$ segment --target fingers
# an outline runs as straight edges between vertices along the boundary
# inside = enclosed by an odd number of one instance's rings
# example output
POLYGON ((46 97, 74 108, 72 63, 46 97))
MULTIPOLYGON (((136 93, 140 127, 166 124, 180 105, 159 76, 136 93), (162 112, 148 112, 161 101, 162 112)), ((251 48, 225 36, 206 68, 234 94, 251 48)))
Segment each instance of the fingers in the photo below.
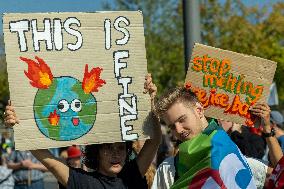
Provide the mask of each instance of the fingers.
POLYGON ((4 122, 7 127, 11 127, 15 125, 15 124, 19 124, 19 121, 16 115, 14 108, 11 104, 11 101, 9 100, 4 113, 4 122))
POLYGON ((14 107, 10 105, 7 105, 5 109, 5 113, 14 112, 14 107))
POLYGON ((265 125, 269 126, 270 124, 270 113, 271 111, 269 106, 265 103, 257 103, 252 106, 251 106, 249 110, 251 111, 251 113, 263 119, 265 125))
POLYGON ((148 73, 145 77, 144 90, 144 94, 146 94, 149 90, 149 84, 153 83, 152 82, 152 79, 151 74, 148 73))
POLYGON ((255 113, 262 114, 270 114, 271 111, 269 106, 267 104, 263 104, 260 103, 256 104, 250 107, 250 111, 255 114, 255 113))
POLYGON ((26 160, 21 161, 21 165, 26 168, 30 168, 28 169, 32 168, 33 162, 29 159, 24 159, 26 160))
POLYGON ((265 103, 256 103, 258 104, 253 104, 255 105, 251 106, 251 108, 256 109, 260 109, 264 111, 270 111, 270 107, 265 103))
POLYGON ((154 106, 155 97, 157 93, 157 88, 156 86, 153 82, 152 77, 150 73, 148 73, 145 77, 144 90, 143 92, 144 94, 149 93, 151 100, 151 108, 152 112, 155 112, 155 104, 154 106))
POLYGON ((19 124, 19 122, 17 118, 13 116, 9 116, 4 118, 5 126, 8 127, 12 127, 16 124, 19 124))
POLYGON ((145 77, 144 90, 143 92, 144 94, 149 93, 151 98, 154 98, 157 92, 157 88, 155 84, 153 83, 151 74, 148 73, 145 77))
POLYGON ((155 84, 151 83, 148 85, 148 90, 151 96, 151 94, 154 94, 155 95, 157 91, 157 88, 155 84))

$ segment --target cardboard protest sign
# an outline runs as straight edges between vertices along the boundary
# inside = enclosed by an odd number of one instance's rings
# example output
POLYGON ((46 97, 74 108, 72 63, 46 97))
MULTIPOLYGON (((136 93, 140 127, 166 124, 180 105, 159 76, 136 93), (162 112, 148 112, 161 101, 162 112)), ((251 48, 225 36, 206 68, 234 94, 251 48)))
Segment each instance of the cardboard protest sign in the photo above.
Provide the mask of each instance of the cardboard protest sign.
POLYGON ((195 44, 193 50, 185 82, 185 87, 196 93, 199 100, 205 108, 205 115, 209 117, 218 118, 250 126, 254 124, 256 120, 249 111, 249 107, 258 101, 261 102, 266 102, 269 93, 269 89, 272 82, 277 65, 276 62, 253 56, 250 56, 199 44, 195 44))
POLYGON ((142 139, 146 138, 150 131, 145 119, 150 111, 150 99, 148 94, 143 94, 145 77, 147 73, 147 66, 142 12, 137 11, 120 12, 72 13, 34 13, 28 14, 12 13, 4 15, 4 36, 9 85, 12 103, 20 120, 20 125, 14 126, 14 132, 16 149, 26 150, 65 146, 76 144, 86 144, 112 142, 142 139))

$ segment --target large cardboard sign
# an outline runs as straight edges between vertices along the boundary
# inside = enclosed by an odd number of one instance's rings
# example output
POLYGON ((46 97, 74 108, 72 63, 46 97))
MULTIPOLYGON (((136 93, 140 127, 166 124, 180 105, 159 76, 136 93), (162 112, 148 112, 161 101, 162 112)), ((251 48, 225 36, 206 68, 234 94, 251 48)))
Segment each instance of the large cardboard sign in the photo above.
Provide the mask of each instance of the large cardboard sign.
POLYGON ((150 110, 150 99, 148 95, 143 93, 144 84, 147 66, 142 12, 137 11, 123 12, 72 13, 39 13, 25 14, 13 13, 4 15, 4 36, 9 85, 12 103, 20 120, 20 125, 15 126, 15 144, 17 150, 26 150, 65 146, 73 144, 87 144, 123 141, 147 138, 149 131, 148 126, 144 122, 150 110))
POLYGON ((256 118, 250 114, 249 107, 258 101, 261 102, 266 102, 269 92, 269 88, 272 82, 277 65, 277 63, 272 61, 257 57, 237 53, 199 44, 195 44, 193 50, 185 82, 185 87, 196 93, 199 100, 205 108, 205 115, 209 117, 218 118, 250 126, 254 125, 256 118))

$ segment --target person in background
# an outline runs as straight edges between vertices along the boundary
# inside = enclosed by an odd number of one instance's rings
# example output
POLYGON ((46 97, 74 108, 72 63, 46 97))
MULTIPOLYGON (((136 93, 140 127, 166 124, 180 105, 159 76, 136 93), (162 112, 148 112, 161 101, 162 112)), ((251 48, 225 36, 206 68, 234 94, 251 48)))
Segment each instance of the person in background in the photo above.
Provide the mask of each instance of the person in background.
POLYGON ((266 143, 262 137, 256 134, 250 132, 249 128, 246 126, 228 121, 218 119, 218 124, 225 130, 232 140, 246 157, 250 157, 255 158, 260 160, 264 156, 265 152, 266 143))
MULTIPOLYGON (((65 157, 60 156, 62 159, 66 161, 66 163, 69 167, 76 168, 80 168, 84 170, 87 170, 85 166, 83 165, 81 160, 82 154, 82 153, 79 147, 75 145, 68 147, 67 149, 62 151, 63 153, 64 151, 63 155, 66 151, 65 157)), ((58 181, 59 189, 67 189, 59 182, 58 181)), ((62 156, 62 153, 61 154, 62 156)))
POLYGON ((161 124, 162 136, 162 142, 160 146, 159 147, 157 154, 156 162, 156 166, 158 166, 167 158, 173 156, 175 156, 178 150, 178 142, 175 138, 167 128, 165 125, 161 124))
POLYGON ((43 172, 48 171, 46 167, 39 162, 31 153, 30 151, 13 151, 11 155, 8 157, 8 161, 7 166, 8 168, 13 170, 13 177, 15 181, 15 189, 42 189, 44 188, 43 177, 43 172))
POLYGON ((67 152, 68 156, 67 157, 67 165, 74 168, 82 168, 81 159, 82 152, 81 151, 79 148, 80 147, 74 146, 70 146, 69 148, 68 146, 67 152))
POLYGON ((271 123, 271 117, 270 119, 271 114, 270 107, 266 104, 256 104, 250 108, 250 111, 255 115, 261 118, 262 120, 263 126, 262 124, 263 131, 262 129, 262 134, 266 141, 267 145, 269 149, 269 155, 271 162, 271 164, 274 169, 271 175, 269 175, 265 188, 270 189, 279 189, 284 188, 284 159, 282 150, 276 137, 274 131, 273 126, 271 123))
MULTIPOLYGON (((278 111, 273 110, 273 111, 270 112, 270 121, 272 132, 273 133, 274 133, 276 138, 282 150, 283 153, 284 151, 284 139, 283 122, 283 118, 282 114, 278 111)), ((268 145, 267 147, 266 145, 265 154, 262 159, 265 161, 270 162, 269 151, 268 145)))
POLYGON ((275 110, 270 112, 270 122, 273 129, 275 133, 276 138, 277 138, 283 152, 284 152, 284 130, 283 132, 284 127, 283 123, 284 121, 283 116, 279 111, 275 111, 275 110))
POLYGON ((65 161, 67 161, 68 156, 67 149, 66 147, 66 149, 64 148, 60 153, 59 158, 60 158, 65 161))
POLYGON ((13 146, 11 141, 10 138, 10 134, 7 132, 3 132, 5 133, 2 133, 1 143, 1 147, 0 148, 1 148, 3 165, 6 165, 7 163, 7 159, 12 152, 12 146, 13 146))
POLYGON ((7 168, 3 163, 2 153, 0 150, 0 189, 13 189, 14 187, 14 180, 12 174, 12 170, 7 168))

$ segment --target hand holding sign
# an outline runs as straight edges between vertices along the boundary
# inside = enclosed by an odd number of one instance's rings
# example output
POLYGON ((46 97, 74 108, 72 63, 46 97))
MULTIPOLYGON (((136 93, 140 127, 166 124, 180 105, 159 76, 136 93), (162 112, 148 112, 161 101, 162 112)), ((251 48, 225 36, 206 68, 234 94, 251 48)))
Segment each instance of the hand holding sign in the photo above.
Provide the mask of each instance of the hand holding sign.
POLYGON ((4 118, 5 125, 8 127, 12 127, 16 124, 19 124, 19 121, 17 117, 14 109, 12 105, 11 106, 11 102, 9 99, 8 104, 6 107, 4 114, 5 117, 4 118))

